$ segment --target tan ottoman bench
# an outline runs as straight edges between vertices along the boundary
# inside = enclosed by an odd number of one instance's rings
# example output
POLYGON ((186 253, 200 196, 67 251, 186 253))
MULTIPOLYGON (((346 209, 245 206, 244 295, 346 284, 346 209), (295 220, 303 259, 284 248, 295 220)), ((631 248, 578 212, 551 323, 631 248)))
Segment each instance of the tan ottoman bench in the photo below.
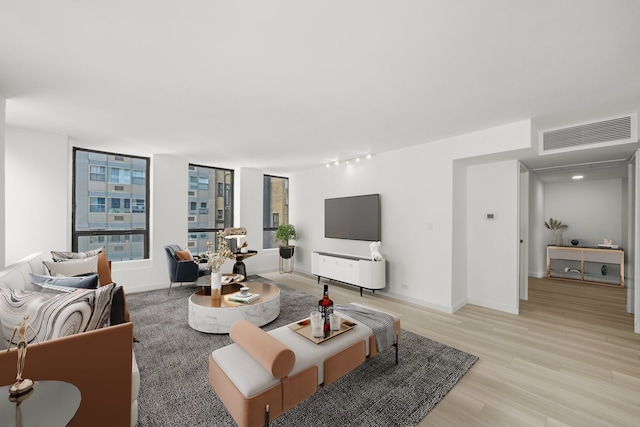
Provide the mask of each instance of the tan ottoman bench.
MULTIPOLYGON (((320 385, 325 386, 336 380, 360 365, 368 358, 377 354, 375 336, 369 327, 336 310, 343 318, 357 323, 354 328, 317 345, 295 332, 288 325, 267 332, 243 319, 232 324, 229 334, 234 343, 214 351, 209 355, 209 382, 215 392, 240 427, 265 425, 269 422, 315 393, 320 385)), ((398 316, 394 315, 396 334, 399 339, 400 321, 398 316)), ((353 304, 376 311, 380 310, 358 304, 353 304)))

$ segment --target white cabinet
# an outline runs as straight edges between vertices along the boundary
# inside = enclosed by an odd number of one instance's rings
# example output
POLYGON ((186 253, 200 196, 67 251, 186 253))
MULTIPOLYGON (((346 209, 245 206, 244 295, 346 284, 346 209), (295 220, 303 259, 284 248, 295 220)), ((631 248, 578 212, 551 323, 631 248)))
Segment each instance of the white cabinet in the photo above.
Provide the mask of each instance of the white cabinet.
POLYGON ((386 282, 386 261, 373 261, 369 258, 356 256, 323 252, 312 252, 312 274, 318 276, 318 284, 321 278, 325 278, 353 285, 360 287, 360 292, 362 296, 362 288, 372 290, 385 288, 386 282))

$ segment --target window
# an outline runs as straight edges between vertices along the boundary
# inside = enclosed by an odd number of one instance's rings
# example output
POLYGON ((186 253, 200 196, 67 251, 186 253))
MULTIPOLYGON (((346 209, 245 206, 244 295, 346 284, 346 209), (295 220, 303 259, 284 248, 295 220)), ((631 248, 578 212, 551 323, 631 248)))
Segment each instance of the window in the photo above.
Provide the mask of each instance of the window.
POLYGON ((109 183, 122 184, 131 184, 131 173, 130 169, 126 169, 118 167, 109 167, 109 183))
POLYGON ((198 188, 198 177, 196 176, 190 176, 189 179, 189 189, 192 190, 197 190, 198 188))
POLYGON ((149 258, 149 234, 148 230, 149 216, 146 207, 149 196, 149 183, 147 179, 149 172, 149 158, 123 155, 73 148, 73 192, 72 251, 80 252, 105 246, 109 259, 113 261, 144 259, 149 258))
POLYGON ((106 178, 106 174, 105 167, 103 166, 90 165, 90 180, 95 181, 99 181, 104 182, 106 178))
POLYGON ((189 164, 188 195, 188 214, 189 218, 188 241, 188 247, 192 254, 196 255, 207 251, 207 242, 216 242, 216 232, 233 225, 233 181, 234 175, 232 170, 189 164))
POLYGON ((132 183, 135 185, 145 185, 146 180, 145 177, 145 171, 139 170, 133 170, 132 173, 132 183))
POLYGON ((133 202, 133 208, 132 206, 133 213, 144 213, 146 210, 145 204, 145 199, 133 199, 132 204, 133 202))
POLYGON ((103 197, 90 197, 90 202, 89 211, 92 212, 98 213, 103 212, 105 212, 105 200, 107 200, 103 197))
POLYGON ((209 188, 209 177, 199 177, 198 182, 198 189, 201 190, 208 190, 209 188))
POLYGON ((278 244, 275 239, 276 230, 280 224, 287 224, 289 220, 288 214, 289 194, 288 192, 289 182, 288 178, 265 175, 263 182, 263 249, 276 248, 278 244))

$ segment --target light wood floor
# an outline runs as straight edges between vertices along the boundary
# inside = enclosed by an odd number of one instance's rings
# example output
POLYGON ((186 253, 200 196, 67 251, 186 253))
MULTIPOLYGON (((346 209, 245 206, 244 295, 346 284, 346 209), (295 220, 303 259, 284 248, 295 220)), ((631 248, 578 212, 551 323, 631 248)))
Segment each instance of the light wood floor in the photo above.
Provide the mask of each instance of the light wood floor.
MULTIPOLYGON (((625 312, 626 289, 531 278, 529 284, 529 301, 521 301, 519 316, 471 305, 467 305, 452 315, 388 298, 366 291, 361 300, 358 288, 332 283, 330 287, 330 296, 335 303, 358 301, 401 314, 402 328, 478 356, 480 360, 421 422, 421 426, 640 426, 640 335, 633 332, 633 316, 625 312)), ((271 273, 264 276, 283 284, 321 297, 322 291, 314 276, 271 273)))

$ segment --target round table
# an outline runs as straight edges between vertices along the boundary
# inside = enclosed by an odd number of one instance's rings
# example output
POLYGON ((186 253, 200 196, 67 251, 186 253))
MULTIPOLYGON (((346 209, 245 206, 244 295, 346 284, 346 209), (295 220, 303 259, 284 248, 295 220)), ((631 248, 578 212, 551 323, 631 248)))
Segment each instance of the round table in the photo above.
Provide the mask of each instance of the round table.
POLYGON ((11 385, 0 387, 0 423, 4 426, 18 426, 22 427, 37 426, 66 426, 74 416, 81 404, 81 394, 78 388, 70 383, 59 381, 35 381, 32 391, 20 397, 16 403, 9 400, 9 389, 11 385))
POLYGON ((211 287, 206 287, 196 292, 189 298, 188 317, 188 323, 191 328, 206 333, 228 333, 232 324, 238 320, 245 319, 258 326, 262 326, 272 321, 278 317, 280 310, 280 289, 274 285, 257 282, 243 282, 241 286, 248 286, 250 294, 259 294, 260 298, 250 303, 241 303, 230 301, 229 297, 235 295, 239 290, 239 285, 223 285, 221 298, 215 300, 211 296, 211 287))

